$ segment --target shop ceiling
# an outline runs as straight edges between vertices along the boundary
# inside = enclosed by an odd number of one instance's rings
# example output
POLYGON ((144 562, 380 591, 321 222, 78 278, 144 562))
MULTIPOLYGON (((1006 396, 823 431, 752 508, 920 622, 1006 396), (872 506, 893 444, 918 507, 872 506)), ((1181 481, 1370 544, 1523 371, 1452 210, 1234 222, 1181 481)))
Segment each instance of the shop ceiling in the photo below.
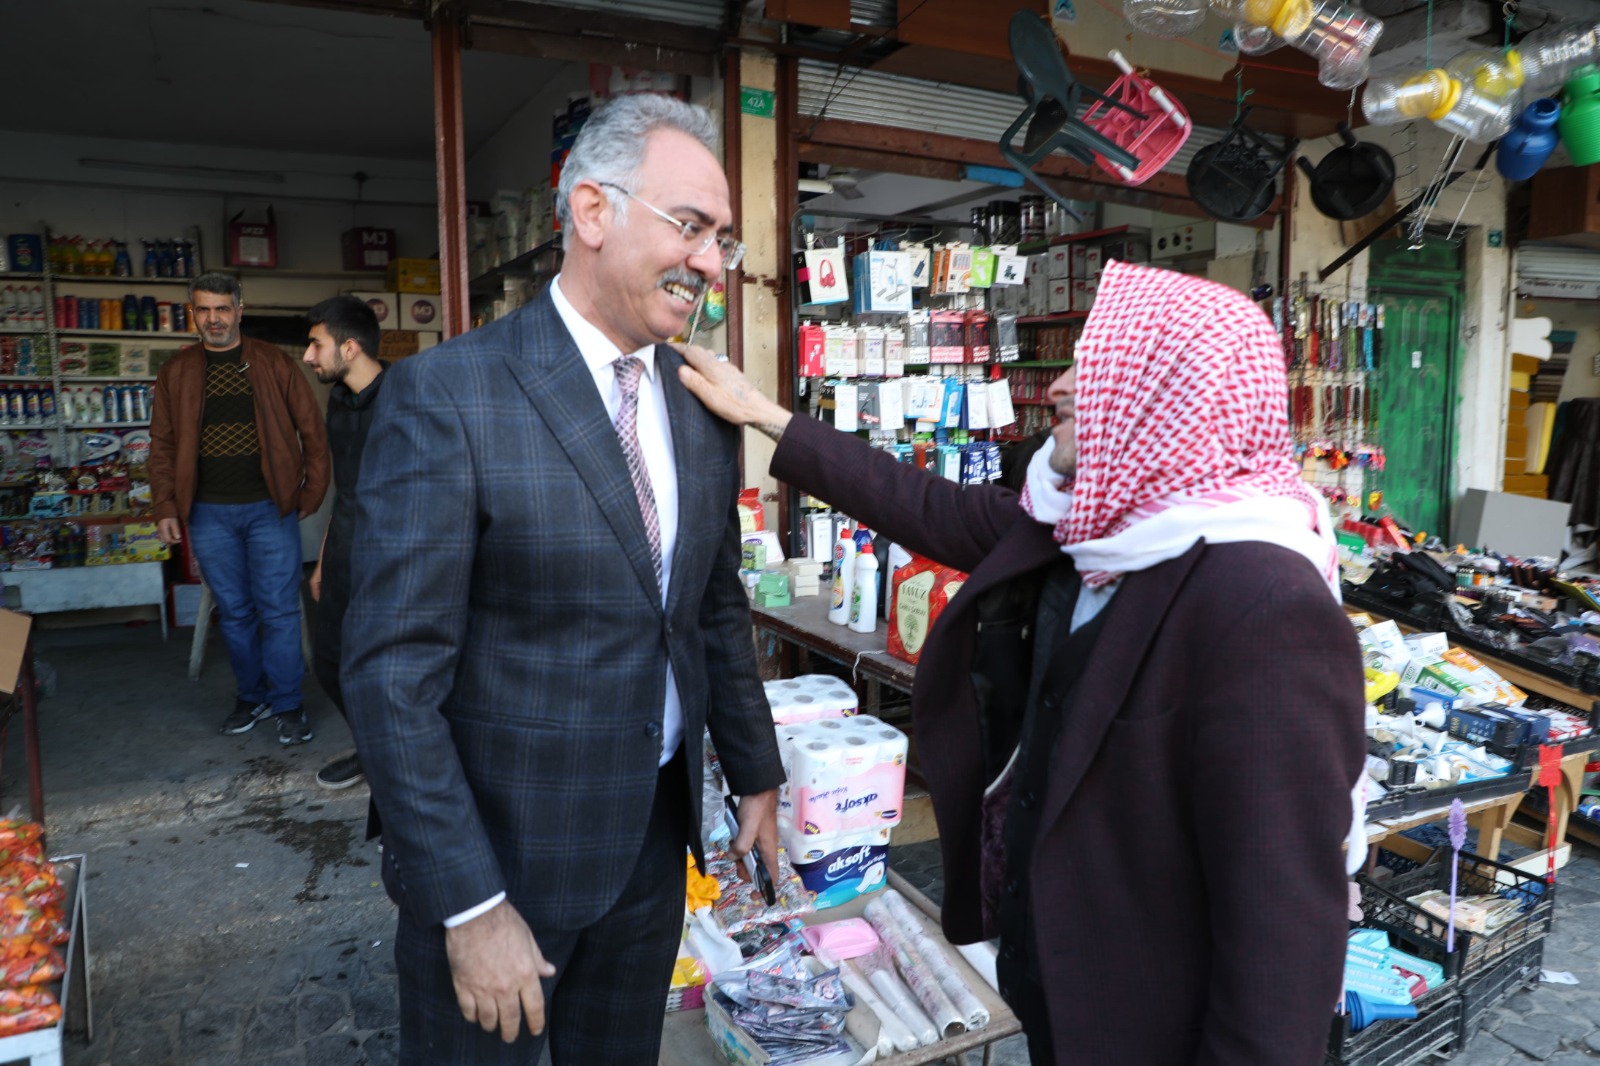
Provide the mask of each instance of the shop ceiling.
MULTIPOLYGON (((8 84, 39 90, 12 95, 0 129, 148 141, 427 161, 433 158, 435 143, 430 38, 420 18, 374 18, 355 11, 232 0, 0 0, 0 25, 5 29, 8 84)), ((474 51, 463 56, 464 133, 469 156, 565 66, 561 60, 474 51)))

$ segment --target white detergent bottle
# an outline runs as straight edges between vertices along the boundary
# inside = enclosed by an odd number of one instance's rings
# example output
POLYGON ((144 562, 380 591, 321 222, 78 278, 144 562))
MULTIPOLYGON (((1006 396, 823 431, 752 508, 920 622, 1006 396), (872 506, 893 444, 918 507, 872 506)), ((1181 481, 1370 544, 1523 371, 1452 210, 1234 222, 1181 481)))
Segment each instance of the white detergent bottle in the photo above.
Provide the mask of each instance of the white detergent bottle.
POLYGON ((877 623, 877 587, 878 565, 871 541, 861 545, 860 552, 855 561, 849 623, 849 628, 857 632, 870 633, 874 631, 877 623))
POLYGON ((835 624, 846 625, 850 619, 850 609, 853 586, 854 566, 857 549, 852 533, 846 528, 834 546, 832 595, 828 619, 835 624))

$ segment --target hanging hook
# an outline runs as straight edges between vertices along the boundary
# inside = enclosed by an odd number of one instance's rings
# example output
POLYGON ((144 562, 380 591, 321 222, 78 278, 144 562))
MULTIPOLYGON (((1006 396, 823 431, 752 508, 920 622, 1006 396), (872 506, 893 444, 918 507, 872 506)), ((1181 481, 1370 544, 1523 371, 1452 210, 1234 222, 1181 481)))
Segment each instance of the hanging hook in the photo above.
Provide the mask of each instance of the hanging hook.
POLYGON ((1347 105, 1346 127, 1353 127, 1353 113, 1359 87, 1352 87, 1347 105))

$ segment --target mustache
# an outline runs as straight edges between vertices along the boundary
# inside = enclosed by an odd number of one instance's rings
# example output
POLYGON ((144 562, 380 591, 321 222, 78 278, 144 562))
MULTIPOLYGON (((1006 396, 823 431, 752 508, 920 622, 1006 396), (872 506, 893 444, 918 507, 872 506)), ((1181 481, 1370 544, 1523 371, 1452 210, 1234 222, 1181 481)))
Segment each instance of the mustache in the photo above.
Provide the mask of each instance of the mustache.
POLYGON ((683 286, 689 289, 698 297, 706 287, 706 279, 698 274, 680 267, 676 267, 665 273, 658 284, 658 288, 675 283, 683 286))

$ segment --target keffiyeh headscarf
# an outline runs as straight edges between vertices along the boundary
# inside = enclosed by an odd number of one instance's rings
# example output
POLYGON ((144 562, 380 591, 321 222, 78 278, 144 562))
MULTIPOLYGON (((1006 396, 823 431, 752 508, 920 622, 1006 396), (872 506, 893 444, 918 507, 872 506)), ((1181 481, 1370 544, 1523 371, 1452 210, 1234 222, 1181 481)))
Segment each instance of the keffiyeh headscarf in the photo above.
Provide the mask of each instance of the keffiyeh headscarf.
POLYGON ((1048 523, 1091 589, 1181 555, 1202 537, 1209 543, 1256 541, 1278 544, 1307 557, 1322 575, 1335 599, 1339 598, 1337 555, 1326 503, 1300 479, 1288 431, 1285 365, 1280 340, 1263 312, 1237 290, 1186 275, 1113 261, 1106 265, 1094 304, 1078 343, 1075 420, 1077 477, 1067 486, 1049 470, 1050 443, 1033 458, 1022 503, 1037 520, 1048 523))

